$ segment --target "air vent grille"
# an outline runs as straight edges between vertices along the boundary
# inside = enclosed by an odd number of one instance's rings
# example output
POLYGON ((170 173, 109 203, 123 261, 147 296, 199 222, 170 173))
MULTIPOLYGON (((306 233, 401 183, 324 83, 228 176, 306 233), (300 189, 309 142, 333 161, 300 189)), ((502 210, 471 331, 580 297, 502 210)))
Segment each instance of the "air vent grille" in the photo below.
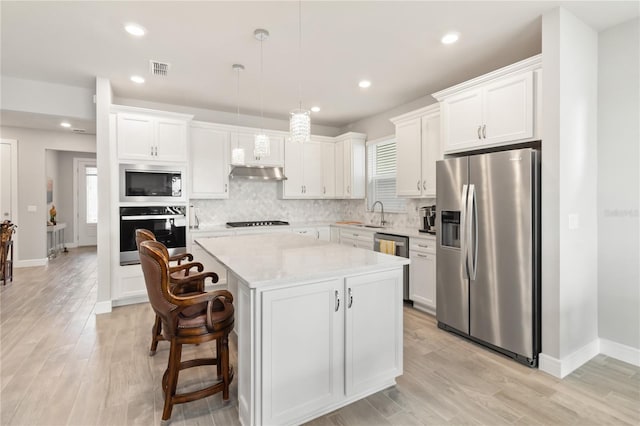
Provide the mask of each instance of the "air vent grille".
POLYGON ((168 73, 170 67, 170 63, 165 63, 153 60, 151 60, 150 63, 150 71, 152 75, 165 77, 169 74, 168 73))

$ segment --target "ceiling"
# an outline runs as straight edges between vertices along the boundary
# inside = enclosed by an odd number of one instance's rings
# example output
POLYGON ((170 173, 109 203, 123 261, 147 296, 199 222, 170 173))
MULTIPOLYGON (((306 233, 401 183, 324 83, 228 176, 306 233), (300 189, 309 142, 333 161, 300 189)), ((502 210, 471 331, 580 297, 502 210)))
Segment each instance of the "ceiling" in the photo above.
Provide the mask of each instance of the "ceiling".
POLYGON ((260 43, 253 38, 254 29, 265 28, 272 34, 264 44, 264 115, 283 119, 298 103, 298 83, 302 84, 302 101, 307 108, 317 104, 322 109, 312 117, 314 123, 339 127, 416 99, 478 75, 541 52, 541 14, 561 4, 594 28, 600 30, 638 16, 638 2, 497 2, 303 1, 302 6, 303 54, 298 56, 298 1, 227 2, 19 2, 1 1, 1 71, 3 75, 92 88, 97 76, 110 78, 115 96, 231 112, 236 110, 236 78, 231 66, 235 62, 246 66, 240 80, 242 113, 260 113, 260 43), (168 62, 172 65, 167 78, 149 75, 149 60, 168 62), (147 34, 139 39, 123 31, 124 23, 135 22, 146 28, 147 34), (460 32, 460 40, 454 45, 441 45, 440 38, 448 31, 460 32), (142 75, 147 81, 139 86, 128 79, 133 74, 142 75), (372 87, 361 90, 357 84, 360 79, 371 79, 372 87))

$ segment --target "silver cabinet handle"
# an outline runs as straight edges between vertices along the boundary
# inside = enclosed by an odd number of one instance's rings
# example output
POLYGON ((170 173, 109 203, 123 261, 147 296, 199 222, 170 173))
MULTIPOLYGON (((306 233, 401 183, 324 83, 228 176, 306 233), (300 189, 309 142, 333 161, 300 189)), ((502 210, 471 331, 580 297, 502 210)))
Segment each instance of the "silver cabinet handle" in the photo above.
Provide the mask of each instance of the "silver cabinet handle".
POLYGON ((339 293, 337 289, 335 292, 335 311, 336 313, 339 309, 340 303, 339 293))
POLYGON ((430 246, 426 245, 418 244, 417 243, 418 247, 424 248, 428 248, 430 246))
POLYGON ((483 127, 479 125, 477 129, 478 140, 479 139, 483 138, 481 136, 481 127, 483 127))
POLYGON ((426 190, 426 180, 424 180, 423 183, 423 190, 427 191, 426 190))
POLYGON ((316 231, 316 239, 319 239, 320 236, 319 231, 316 231))
POLYGON ((224 187, 224 192, 226 193, 228 190, 228 184, 225 184, 224 187))
POLYGON ((326 187, 323 186, 323 194, 326 194, 326 187))
POLYGON ((304 191, 304 187, 305 186, 301 185, 301 192, 303 195, 304 191))
POLYGON ((426 258, 427 256, 423 254, 417 253, 415 254, 419 257, 426 258))
POLYGON ((353 303, 352 289, 350 287, 348 290, 348 308, 351 308, 353 303))
POLYGON ((486 138, 486 124, 482 126, 482 130, 483 138, 487 139, 486 138))
POLYGON ((460 223, 459 227, 460 231, 460 255, 463 263, 464 275, 467 279, 469 276, 468 266, 467 237, 467 211, 468 189, 468 185, 464 184, 462 190, 460 202, 460 223))
POLYGON ((150 148, 151 153, 150 151, 150 155, 152 156, 154 155, 154 148, 152 145, 150 148))
POLYGON ((421 188, 420 184, 420 180, 418 180, 417 183, 417 189, 420 190, 421 188))
POLYGON ((347 194, 351 193, 350 192, 350 186, 351 185, 347 186, 347 194))

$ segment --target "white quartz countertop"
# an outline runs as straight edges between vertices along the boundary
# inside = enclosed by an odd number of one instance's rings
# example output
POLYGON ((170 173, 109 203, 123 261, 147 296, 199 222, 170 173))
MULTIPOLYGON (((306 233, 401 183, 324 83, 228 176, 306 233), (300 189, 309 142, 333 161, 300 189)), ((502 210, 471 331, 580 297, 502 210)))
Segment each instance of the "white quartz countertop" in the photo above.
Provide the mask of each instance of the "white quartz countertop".
POLYGON ((314 281, 370 272, 380 271, 409 264, 409 259, 313 239, 306 236, 285 233, 279 234, 238 235, 212 238, 197 238, 196 243, 249 285, 250 288, 314 281))

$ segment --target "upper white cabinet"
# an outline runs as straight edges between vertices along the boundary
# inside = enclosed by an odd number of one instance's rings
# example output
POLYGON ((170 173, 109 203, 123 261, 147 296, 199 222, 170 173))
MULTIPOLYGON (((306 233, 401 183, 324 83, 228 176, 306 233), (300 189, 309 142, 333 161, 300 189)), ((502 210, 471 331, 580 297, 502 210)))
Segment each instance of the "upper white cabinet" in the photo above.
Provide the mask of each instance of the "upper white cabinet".
POLYGON ((219 129, 206 123, 193 122, 190 127, 190 169, 191 177, 189 198, 194 199, 225 199, 229 197, 229 161, 230 131, 219 129))
POLYGON ((273 133, 267 130, 264 132, 269 136, 270 142, 270 155, 261 157, 254 154, 254 144, 255 136, 259 129, 252 132, 243 129, 239 131, 235 131, 231 133, 232 148, 243 148, 245 152, 245 163, 248 165, 282 166, 284 166, 284 135, 273 133))
POLYGON ((311 141, 306 143, 302 143, 287 141, 285 144, 285 174, 288 178, 283 184, 284 198, 323 198, 324 194, 323 175, 323 144, 318 142, 311 141))
POLYGON ((323 194, 324 198, 334 198, 336 195, 336 174, 335 143, 322 143, 322 158, 323 180, 323 194))
POLYGON ((539 119, 537 112, 538 95, 541 83, 541 56, 536 56, 434 94, 432 95, 440 102, 443 145, 445 153, 453 153, 523 142, 539 139, 539 119))
POLYGON ((188 123, 192 116, 156 112, 124 107, 117 107, 126 109, 123 111, 117 110, 117 136, 118 158, 122 160, 177 162, 187 162, 188 123), (136 112, 125 112, 128 110, 136 110, 136 112))
POLYGON ((396 125, 396 150, 397 154, 396 163, 396 191, 398 196, 407 197, 435 197, 435 162, 443 158, 440 137, 440 126, 439 105, 434 105, 390 119, 396 125))
POLYGON ((359 199, 365 198, 366 181, 365 168, 366 156, 365 145, 366 135, 358 133, 350 132, 336 138, 335 153, 335 164, 336 172, 335 176, 336 198, 359 199))

